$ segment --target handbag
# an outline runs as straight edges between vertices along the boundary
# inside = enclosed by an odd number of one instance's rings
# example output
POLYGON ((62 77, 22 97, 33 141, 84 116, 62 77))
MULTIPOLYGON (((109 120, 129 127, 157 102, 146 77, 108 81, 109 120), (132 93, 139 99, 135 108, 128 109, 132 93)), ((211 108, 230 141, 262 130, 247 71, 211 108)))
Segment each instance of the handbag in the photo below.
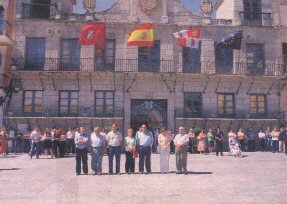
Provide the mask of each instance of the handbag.
POLYGON ((133 158, 138 158, 139 156, 139 152, 137 150, 133 150, 133 158))

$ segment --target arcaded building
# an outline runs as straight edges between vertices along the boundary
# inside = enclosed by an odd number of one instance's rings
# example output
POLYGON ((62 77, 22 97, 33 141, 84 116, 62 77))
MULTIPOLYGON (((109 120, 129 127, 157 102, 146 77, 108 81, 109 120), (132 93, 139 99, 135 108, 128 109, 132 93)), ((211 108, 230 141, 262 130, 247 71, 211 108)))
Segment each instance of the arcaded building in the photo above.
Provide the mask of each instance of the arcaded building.
POLYGON ((208 1, 202 1, 202 16, 195 16, 178 0, 120 0, 111 8, 102 12, 93 12, 93 1, 89 1, 87 14, 79 14, 73 13, 74 0, 18 0, 16 8, 15 32, 13 36, 13 62, 11 68, 13 86, 15 90, 9 102, 5 107, 5 127, 20 129, 37 126, 41 128, 52 127, 65 128, 83 125, 90 131, 93 126, 110 127, 112 123, 117 123, 123 132, 128 128, 137 129, 141 123, 146 123, 152 128, 166 127, 175 130, 182 125, 188 128, 213 128, 220 126, 223 130, 253 127, 255 130, 269 126, 277 127, 286 125, 287 105, 286 67, 287 57, 287 5, 286 1, 276 0, 219 0, 213 8, 208 1), (77 42, 85 25, 91 23, 107 23, 106 44, 103 55, 99 56, 97 46, 80 46, 77 42), (136 26, 152 22, 155 26, 156 39, 154 47, 128 47, 127 43, 130 33, 136 26), (202 28, 200 49, 179 47, 172 33, 193 28, 202 28), (214 44, 233 31, 243 31, 244 37, 241 50, 223 49, 216 49, 214 44), (212 18, 211 9, 216 13, 216 18, 212 18))

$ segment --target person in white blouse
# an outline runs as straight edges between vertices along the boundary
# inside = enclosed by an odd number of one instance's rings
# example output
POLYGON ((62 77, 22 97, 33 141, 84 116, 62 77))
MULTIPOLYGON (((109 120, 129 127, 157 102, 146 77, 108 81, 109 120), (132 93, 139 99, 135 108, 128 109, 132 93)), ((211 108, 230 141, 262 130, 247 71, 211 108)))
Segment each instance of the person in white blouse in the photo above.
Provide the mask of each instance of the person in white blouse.
POLYGON ((94 175, 98 175, 100 176, 102 172, 102 162, 105 148, 106 144, 106 141, 104 136, 100 134, 100 128, 95 126, 94 131, 91 135, 91 145, 92 149, 91 154, 92 154, 91 167, 94 172, 94 175))
POLYGON ((170 149, 171 136, 169 133, 167 129, 162 129, 158 137, 158 151, 160 155, 160 169, 161 173, 169 173, 169 167, 170 149))
POLYGON ((124 143, 125 145, 125 149, 126 159, 125 168, 126 174, 134 174, 135 172, 135 159, 133 155, 134 155, 134 151, 136 150, 136 145, 135 138, 133 136, 133 131, 132 129, 128 129, 128 135, 129 136, 125 137, 124 143))
POLYGON ((261 152, 265 151, 265 145, 266 135, 262 129, 260 129, 258 135, 260 142, 260 150, 261 152))

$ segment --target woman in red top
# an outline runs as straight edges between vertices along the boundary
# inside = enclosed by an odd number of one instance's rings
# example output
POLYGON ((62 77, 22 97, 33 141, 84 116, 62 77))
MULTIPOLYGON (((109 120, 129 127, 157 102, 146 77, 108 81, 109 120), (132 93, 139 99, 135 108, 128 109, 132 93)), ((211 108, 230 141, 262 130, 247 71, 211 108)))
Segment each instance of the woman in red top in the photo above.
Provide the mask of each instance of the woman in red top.
POLYGON ((1 140, 1 149, 0 151, 2 152, 0 152, 2 156, 7 156, 8 142, 8 135, 6 129, 3 129, 0 134, 1 140))

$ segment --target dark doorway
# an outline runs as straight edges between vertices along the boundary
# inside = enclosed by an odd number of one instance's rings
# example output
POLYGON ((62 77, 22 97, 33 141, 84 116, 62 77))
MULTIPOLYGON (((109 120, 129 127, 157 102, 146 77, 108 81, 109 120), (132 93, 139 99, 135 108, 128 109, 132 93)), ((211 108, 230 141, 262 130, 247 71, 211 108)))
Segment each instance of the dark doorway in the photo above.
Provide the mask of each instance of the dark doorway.
POLYGON ((151 130, 152 131, 157 128, 162 128, 167 127, 167 100, 145 100, 139 99, 141 100, 131 100, 131 127, 134 131, 134 132, 138 131, 139 127, 144 123, 148 125, 150 131, 151 130))

